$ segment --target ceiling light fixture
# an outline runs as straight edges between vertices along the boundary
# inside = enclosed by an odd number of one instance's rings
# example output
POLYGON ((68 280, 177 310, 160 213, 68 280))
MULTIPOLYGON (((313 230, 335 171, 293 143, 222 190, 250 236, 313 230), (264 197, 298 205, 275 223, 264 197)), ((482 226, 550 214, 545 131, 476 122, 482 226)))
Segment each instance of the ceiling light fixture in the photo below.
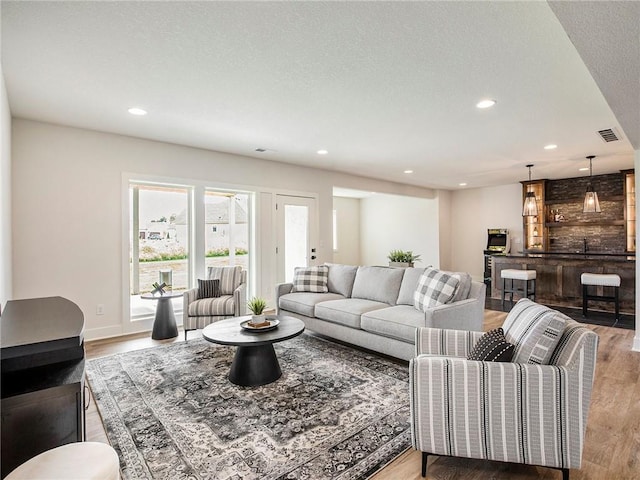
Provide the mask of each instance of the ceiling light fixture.
POLYGON ((462 182, 464 183, 459 183, 459 186, 467 186, 467 183, 466 183, 462 182))
POLYGON ((589 183, 586 190, 584 202, 583 207, 583 213, 601 213, 601 209, 599 203, 597 192, 593 190, 592 179, 592 161, 595 156, 591 155, 586 157, 589 161, 589 183))
POLYGON ((143 109, 137 107, 133 107, 128 109, 128 112, 133 115, 142 116, 147 115, 147 111, 143 109))
POLYGON ((579 171, 588 171, 589 169, 589 167, 582 167, 577 170, 579 171))
POLYGON ((548 150, 552 150, 557 148, 557 145, 555 144, 549 144, 543 147, 545 148, 543 149, 548 150))
MULTIPOLYGON (((537 202, 536 199, 535 194, 531 188, 530 183, 527 186, 527 192, 525 196, 522 216, 537 216, 538 214, 537 202)), ((531 168, 535 165, 531 164, 525 165, 529 170, 529 183, 531 180, 531 168)))
POLYGON ((325 155, 329 153, 328 150, 327 150, 322 149, 317 151, 317 154, 321 155, 325 155))
POLYGON ((408 170, 404 170, 403 174, 404 173, 406 174, 410 174, 414 173, 414 171, 409 169, 408 170))
POLYGON ((490 108, 496 104, 496 101, 492 99, 486 99, 479 101, 476 105, 477 108, 482 109, 490 108))

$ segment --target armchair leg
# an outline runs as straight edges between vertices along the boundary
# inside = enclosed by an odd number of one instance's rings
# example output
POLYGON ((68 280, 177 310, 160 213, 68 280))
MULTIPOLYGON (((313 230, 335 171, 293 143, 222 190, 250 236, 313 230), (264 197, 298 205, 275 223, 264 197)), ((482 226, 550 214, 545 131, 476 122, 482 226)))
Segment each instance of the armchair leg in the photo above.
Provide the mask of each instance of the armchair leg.
POLYGON ((428 453, 426 452, 422 452, 422 460, 421 475, 423 478, 426 477, 427 469, 427 465, 428 453))
POLYGON ((187 334, 188 330, 185 329, 184 331, 185 339, 185 343, 187 340, 187 334))
POLYGON ((563 468, 562 471, 563 476, 563 480, 569 480, 569 476, 570 470, 566 468, 563 468))

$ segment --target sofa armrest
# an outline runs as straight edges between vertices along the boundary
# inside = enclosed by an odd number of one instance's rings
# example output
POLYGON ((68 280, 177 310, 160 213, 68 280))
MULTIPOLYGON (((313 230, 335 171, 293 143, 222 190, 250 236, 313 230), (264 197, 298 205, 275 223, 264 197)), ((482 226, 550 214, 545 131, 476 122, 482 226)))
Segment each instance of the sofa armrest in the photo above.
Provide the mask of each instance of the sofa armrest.
POLYGON ((416 356, 422 354, 461 357, 466 358, 479 338, 483 335, 483 333, 474 331, 433 328, 417 328, 415 345, 416 347, 416 356))
POLYGON ((233 291, 234 303, 234 316, 238 317, 246 315, 247 308, 246 287, 246 283, 242 283, 233 291))
POLYGON ((409 369, 412 422, 412 440, 414 448, 437 455, 446 455, 549 466, 557 468, 579 468, 581 463, 582 446, 586 425, 586 414, 589 408, 591 384, 581 382, 577 371, 552 365, 542 365, 472 361, 456 358, 433 357, 424 355, 411 359, 409 369))
POLYGON ((463 330, 483 331, 484 304, 476 298, 471 298, 453 303, 441 305, 427 309, 425 315, 426 325, 436 328, 445 328, 463 330))
POLYGON ((293 283, 281 283, 276 285, 275 290, 275 298, 276 314, 280 314, 279 299, 281 296, 292 292, 293 287, 293 283))
POLYGON ((192 288, 192 289, 185 291, 183 295, 183 325, 187 325, 189 304, 197 299, 198 288, 192 288))

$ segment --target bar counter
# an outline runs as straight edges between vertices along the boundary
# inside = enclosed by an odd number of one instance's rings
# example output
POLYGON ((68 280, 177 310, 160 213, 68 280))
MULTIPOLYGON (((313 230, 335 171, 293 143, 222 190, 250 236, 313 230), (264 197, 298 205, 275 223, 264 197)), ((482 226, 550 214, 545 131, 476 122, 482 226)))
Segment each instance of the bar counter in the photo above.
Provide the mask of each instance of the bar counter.
MULTIPOLYGON (((584 253, 572 252, 539 252, 534 253, 518 253, 493 256, 492 281, 491 297, 501 299, 501 270, 506 269, 523 269, 536 270, 536 301, 547 305, 582 307, 582 287, 580 279, 582 272, 594 273, 617 274, 621 277, 620 296, 620 304, 621 312, 631 314, 635 312, 635 256, 623 253, 619 254, 591 252, 584 253)), ((609 311, 613 311, 613 303, 589 301, 589 308, 609 311)), ((598 296, 603 294, 602 287, 596 287, 598 296)))

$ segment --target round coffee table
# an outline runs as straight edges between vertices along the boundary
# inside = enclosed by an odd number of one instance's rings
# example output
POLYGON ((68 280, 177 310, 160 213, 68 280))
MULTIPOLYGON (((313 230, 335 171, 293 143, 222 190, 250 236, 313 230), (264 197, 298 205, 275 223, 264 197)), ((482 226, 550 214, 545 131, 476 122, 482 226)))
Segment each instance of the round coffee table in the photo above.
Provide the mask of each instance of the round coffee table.
POLYGON ((173 306, 171 300, 173 298, 178 298, 183 296, 183 292, 174 292, 170 291, 160 295, 156 295, 149 293, 141 295, 141 299, 152 300, 158 300, 153 327, 152 338, 157 340, 177 337, 178 333, 173 306))
POLYGON ((282 374, 278 360, 273 347, 273 343, 291 339, 301 334, 305 328, 304 323, 297 318, 286 316, 269 316, 269 318, 275 318, 279 320, 279 325, 273 330, 263 332, 243 330, 240 323, 251 318, 250 316, 236 317, 213 323, 203 329, 202 334, 205 339, 216 344, 237 346, 233 361, 230 370, 229 379, 232 383, 243 386, 261 386, 276 381, 282 374))

